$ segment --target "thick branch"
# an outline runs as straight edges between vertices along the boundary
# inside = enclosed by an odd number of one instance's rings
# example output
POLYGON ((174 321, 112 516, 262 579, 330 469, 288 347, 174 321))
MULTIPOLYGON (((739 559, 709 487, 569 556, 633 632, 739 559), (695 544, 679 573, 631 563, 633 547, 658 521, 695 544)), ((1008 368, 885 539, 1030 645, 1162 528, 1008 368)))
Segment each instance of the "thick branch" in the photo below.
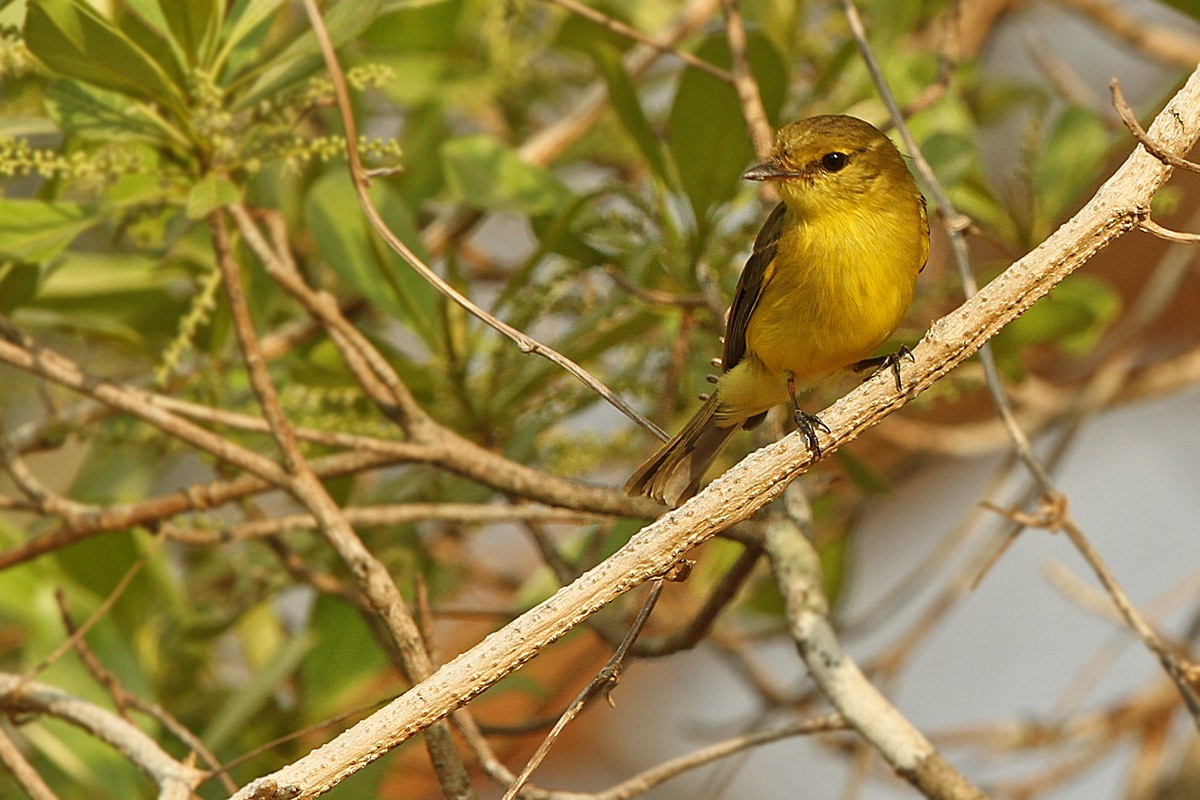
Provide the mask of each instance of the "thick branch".
POLYGON ((933 746, 867 679, 861 670, 843 650, 828 618, 828 602, 824 594, 821 562, 815 548, 798 525, 782 517, 768 525, 766 549, 781 592, 785 599, 789 628, 814 682, 850 725, 872 744, 894 769, 927 797, 939 800, 982 800, 985 796, 950 765, 933 746))

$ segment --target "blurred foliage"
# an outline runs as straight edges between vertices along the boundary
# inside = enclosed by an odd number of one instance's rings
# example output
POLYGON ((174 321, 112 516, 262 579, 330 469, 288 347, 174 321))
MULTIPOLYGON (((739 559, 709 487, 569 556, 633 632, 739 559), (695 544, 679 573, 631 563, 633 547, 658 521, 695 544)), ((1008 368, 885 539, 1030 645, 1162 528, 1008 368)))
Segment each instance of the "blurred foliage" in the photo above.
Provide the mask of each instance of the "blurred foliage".
MULTIPOLYGON (((93 373, 160 387, 183 398, 238 412, 255 410, 219 287, 206 217, 231 202, 282 214, 298 265, 312 283, 333 292, 438 421, 520 462, 555 473, 614 482, 651 443, 583 387, 544 360, 533 358, 441 298, 369 230, 346 177, 330 85, 300 4, 278 0, 111 0, 0 2, 0 314, 21 331, 78 356, 93 373)), ((419 231, 458 212, 486 220, 434 261, 445 276, 500 317, 557 348, 643 407, 667 401, 665 428, 689 413, 718 347, 722 318, 706 309, 686 311, 698 325, 678 364, 670 361, 685 311, 637 299, 607 276, 602 267, 647 290, 686 295, 713 290, 728 299, 762 215, 756 188, 738 180, 753 157, 736 94, 717 78, 668 57, 643 75, 629 71, 629 40, 535 0, 338 0, 324 10, 347 69, 369 159, 404 171, 373 182, 372 197, 395 232, 427 260, 419 231), (521 145, 570 115, 593 85, 609 93, 606 112, 551 165, 530 163, 521 145)), ((258 543, 166 549, 151 561, 89 640, 100 659, 131 689, 170 708, 223 759, 403 687, 359 612, 335 597, 313 597, 258 543)), ((1097 184, 1116 137, 1095 110, 1062 102, 1038 84, 991 76, 966 60, 942 97, 912 117, 912 128, 952 198, 1001 252, 1023 254, 1073 210, 1097 184), (984 160, 982 141, 997 134, 1021 142, 998 167, 984 160)), ((847 112, 881 123, 886 115, 834 4, 745 0, 751 67, 773 126, 805 114, 847 112)), ((0 574, 2 668, 25 670, 62 640, 52 587, 63 586, 78 620, 93 610, 137 557, 155 549, 150 533, 113 533, 0 574)), ((110 419, 58 433, 72 445, 54 456, 55 485, 75 501, 106 504, 132 501, 221 475, 219 467, 135 422, 110 419)), ((397 436, 362 397, 329 341, 309 337, 270 364, 292 421, 333 430, 397 436)), ((1119 311, 1119 296, 1099 278, 1080 276, 1065 283, 995 342, 1002 363, 1016 380, 1027 348, 1052 347, 1068 358, 1084 355, 1119 311)), ((954 3, 862 3, 889 79, 903 104, 920 96, 939 75, 938 25, 954 3)), ((420 571, 436 603, 454 601, 471 580, 458 527, 428 523, 367 531, 364 537, 406 590, 420 571)), ((37 763, 63 797, 144 797, 147 783, 96 741, 58 726, 29 734, 37 763)), ((487 502, 495 493, 456 476, 415 464, 363 479, 329 482, 340 502, 487 502)), ((247 248, 237 248, 260 332, 278 331, 305 317, 262 273, 247 248)), ((852 489, 816 506, 840 533, 859 499, 887 489, 888 477, 850 452, 838 462, 852 489)), ((569 557, 591 564, 629 539, 639 522, 579 529, 564 546, 569 557)), ((645 31, 658 30, 678 8, 668 0, 602 0, 595 7, 645 31)), ((24 419, 48 398, 29 378, 6 371, 8 412, 24 419)), ((317 537, 295 532, 280 541, 311 568, 345 574, 317 537)), ((713 24, 684 39, 682 47, 719 67, 730 65, 724 32, 713 24)), ((42 677, 101 704, 103 693, 69 657, 42 677)), ((244 779, 307 751, 307 739, 282 745, 234 771, 244 779)), ((557 585, 541 570, 513 582, 512 600, 532 604, 557 585)), ((826 550, 830 588, 837 592, 852 554, 839 534, 826 550)), ((0 544, 10 548, 53 524, 0 519, 0 544)), ((688 585, 702 595, 736 554, 726 546, 688 585)), ((954 284, 924 282, 931 309, 956 303, 954 284)), ((778 615, 769 585, 760 583, 746 601, 755 613, 778 615)), ((214 512, 179 524, 215 527, 234 515, 214 512)), ((278 511, 274 501, 242 506, 248 516, 278 511)), ((264 438, 231 433, 238 441, 269 451, 264 438)), ((358 790, 384 778, 373 768, 358 790)))

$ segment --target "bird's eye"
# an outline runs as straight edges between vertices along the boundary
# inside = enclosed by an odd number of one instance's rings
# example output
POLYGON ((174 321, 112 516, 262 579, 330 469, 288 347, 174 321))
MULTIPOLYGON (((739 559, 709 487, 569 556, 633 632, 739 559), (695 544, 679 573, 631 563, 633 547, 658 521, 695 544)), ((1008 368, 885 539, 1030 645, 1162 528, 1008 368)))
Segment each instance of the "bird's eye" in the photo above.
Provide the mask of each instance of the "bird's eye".
POLYGON ((829 172, 837 172, 843 169, 848 163, 848 157, 846 153, 840 152, 832 152, 824 155, 821 160, 822 167, 829 172))

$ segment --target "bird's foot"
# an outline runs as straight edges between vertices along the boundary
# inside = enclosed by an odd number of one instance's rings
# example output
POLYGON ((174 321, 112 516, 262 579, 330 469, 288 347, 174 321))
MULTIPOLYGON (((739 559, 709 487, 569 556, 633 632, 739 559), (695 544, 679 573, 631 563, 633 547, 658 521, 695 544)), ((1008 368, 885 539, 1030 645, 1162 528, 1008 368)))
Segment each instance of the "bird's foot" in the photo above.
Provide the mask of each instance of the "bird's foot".
POLYGON ((873 370, 869 378, 882 371, 890 369, 893 375, 897 391, 903 391, 900 367, 901 360, 906 359, 911 362, 915 362, 915 358, 909 348, 904 344, 896 352, 878 357, 865 359, 850 366, 855 372, 863 372, 869 370, 873 370))
POLYGON ((832 433, 831 429, 816 415, 806 413, 798 408, 794 408, 793 417, 798 430, 804 438, 809 448, 815 457, 820 458, 822 454, 821 446, 816 432, 818 428, 828 434, 832 433))

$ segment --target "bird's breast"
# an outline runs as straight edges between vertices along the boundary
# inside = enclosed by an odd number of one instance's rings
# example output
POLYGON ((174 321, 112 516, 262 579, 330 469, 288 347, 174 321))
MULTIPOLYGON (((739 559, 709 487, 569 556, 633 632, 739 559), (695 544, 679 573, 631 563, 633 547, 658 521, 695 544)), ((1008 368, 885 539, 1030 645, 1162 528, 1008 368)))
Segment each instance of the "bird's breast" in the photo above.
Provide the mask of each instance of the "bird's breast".
POLYGON ((852 209, 789 226, 780 238, 775 260, 768 271, 769 279, 750 320, 747 332, 747 346, 772 373, 792 373, 800 381, 815 381, 867 357, 894 332, 907 312, 925 255, 921 238, 924 234, 916 213, 906 214, 902 208, 879 214, 852 209))

